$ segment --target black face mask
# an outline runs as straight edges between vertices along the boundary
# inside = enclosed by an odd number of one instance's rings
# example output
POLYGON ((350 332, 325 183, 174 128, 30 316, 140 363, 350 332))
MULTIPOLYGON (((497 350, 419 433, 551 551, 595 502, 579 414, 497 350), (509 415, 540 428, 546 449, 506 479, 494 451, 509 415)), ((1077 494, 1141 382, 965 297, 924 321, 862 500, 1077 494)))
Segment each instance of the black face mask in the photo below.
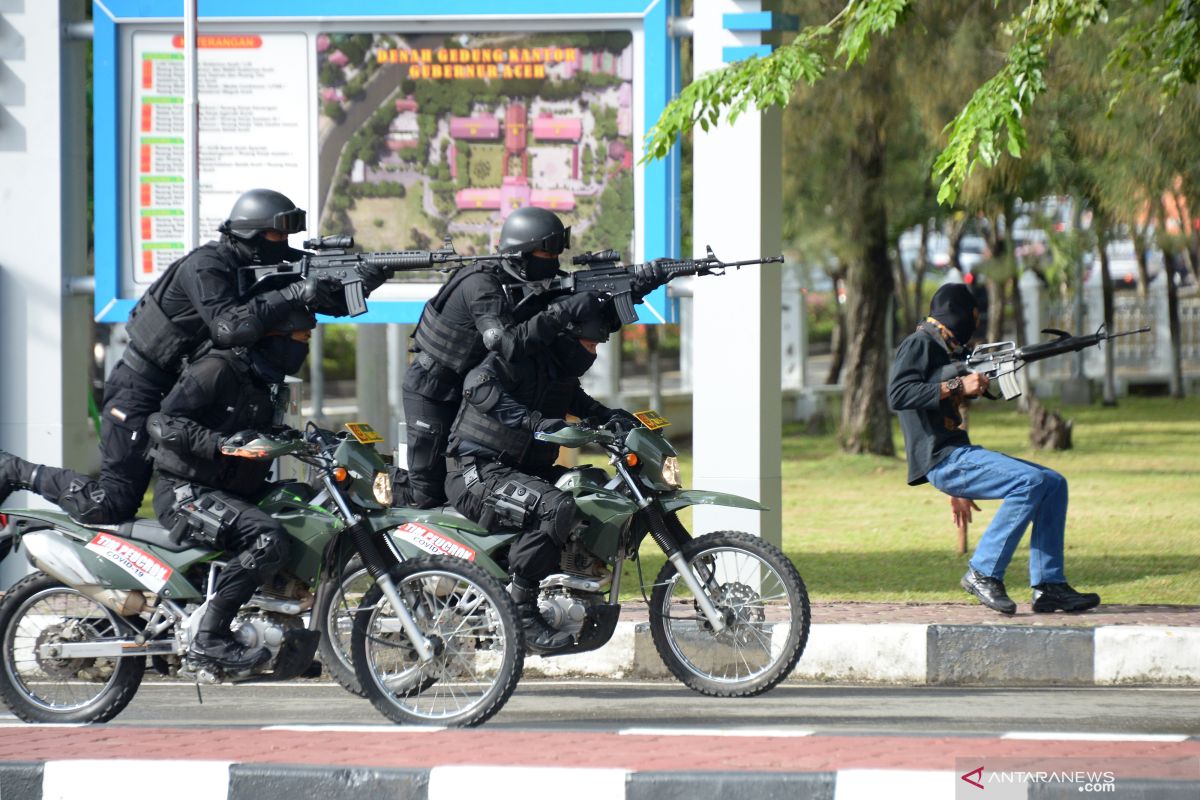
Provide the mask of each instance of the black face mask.
POLYGON ((560 265, 558 257, 549 258, 536 256, 531 254, 522 255, 520 274, 525 280, 532 281, 545 280, 554 277, 560 265))
POLYGON ((252 240, 256 261, 264 265, 273 265, 283 262, 287 259, 290 248, 287 239, 277 242, 270 241, 261 234, 252 240))
POLYGON ((966 345, 975 331, 975 315, 977 308, 977 303, 971 291, 965 284, 951 283, 942 286, 935 293, 931 301, 930 316, 937 320, 949 330, 960 345, 966 345))
POLYGON ((286 375, 293 375, 299 372, 307 359, 309 348, 308 342, 294 340, 289 336, 271 335, 263 338, 248 351, 252 368, 258 377, 266 383, 281 383, 286 375))
POLYGON ((560 374, 575 378, 580 377, 588 371, 596 360, 597 355, 588 351, 575 337, 560 335, 555 338, 550 350, 551 355, 560 374))

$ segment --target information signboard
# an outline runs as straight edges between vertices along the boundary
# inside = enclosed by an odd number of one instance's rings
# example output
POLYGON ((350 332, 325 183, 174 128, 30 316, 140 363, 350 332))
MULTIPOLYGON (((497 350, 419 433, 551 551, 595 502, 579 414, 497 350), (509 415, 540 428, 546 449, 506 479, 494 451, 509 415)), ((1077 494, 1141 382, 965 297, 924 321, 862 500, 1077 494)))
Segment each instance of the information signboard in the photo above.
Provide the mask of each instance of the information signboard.
MULTIPOLYGON (((642 137, 676 88, 677 48, 667 34, 669 0, 510 0, 503 15, 487 0, 444 0, 435 11, 416 3, 202 0, 199 7, 200 237, 208 241, 240 192, 256 187, 277 188, 309 210, 309 233, 352 233, 361 249, 378 250, 436 247, 447 234, 461 253, 490 253, 503 220, 516 208, 533 205, 554 210, 573 228, 573 253, 612 247, 634 261, 679 253, 677 159, 640 167, 642 137)), ((184 251, 182 1, 178 0, 96 0, 95 5, 96 319, 103 322, 123 322, 140 292, 184 251)), ((443 278, 422 273, 379 288, 359 322, 416 322, 422 304, 443 278)), ((639 307, 647 323, 672 318, 673 311, 661 289, 639 307)))

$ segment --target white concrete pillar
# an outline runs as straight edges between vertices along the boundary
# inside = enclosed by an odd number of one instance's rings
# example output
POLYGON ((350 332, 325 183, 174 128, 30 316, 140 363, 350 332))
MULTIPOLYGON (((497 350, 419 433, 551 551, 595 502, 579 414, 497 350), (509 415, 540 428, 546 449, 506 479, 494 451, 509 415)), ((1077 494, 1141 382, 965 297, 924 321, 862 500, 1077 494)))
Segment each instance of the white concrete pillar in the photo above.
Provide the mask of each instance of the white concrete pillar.
MULTIPOLYGON (((765 513, 698 505, 694 513, 694 533, 731 528, 757 534, 778 545, 781 540, 781 407, 780 374, 781 267, 775 264, 734 270, 722 277, 698 278, 694 284, 693 371, 694 487, 752 497, 771 509, 765 513)), ((717 256, 729 261, 778 254, 781 248, 780 113, 748 112, 731 125, 724 118, 707 132, 696 128, 694 141, 693 238, 697 257, 711 244, 717 256)), ((770 20, 760 1, 708 0, 696 4, 694 20, 694 63, 697 76, 755 52, 770 52, 755 21, 770 20)))
MULTIPOLYGON (((6 234, 0 239, 0 371, 0 447, 35 462, 86 468, 96 444, 87 413, 88 372, 91 336, 90 296, 67 294, 68 280, 86 273, 86 139, 80 121, 85 118, 86 44, 64 39, 64 24, 84 21, 83 0, 28 0, 14 3, 0 3, 0 214, 6 234)), ((12 497, 6 505, 45 504, 38 498, 25 494, 12 497)))
POLYGON ((358 324, 356 328, 356 383, 358 412, 355 420, 368 423, 385 438, 385 446, 395 445, 396 432, 394 427, 389 426, 388 385, 387 379, 388 361, 386 324, 358 324))

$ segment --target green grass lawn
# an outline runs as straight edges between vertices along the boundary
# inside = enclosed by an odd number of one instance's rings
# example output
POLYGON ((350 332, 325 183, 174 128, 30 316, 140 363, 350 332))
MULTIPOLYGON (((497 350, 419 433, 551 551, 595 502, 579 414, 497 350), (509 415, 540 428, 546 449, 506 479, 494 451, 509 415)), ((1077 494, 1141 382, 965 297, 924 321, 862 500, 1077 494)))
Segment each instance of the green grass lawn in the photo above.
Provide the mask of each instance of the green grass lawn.
MULTIPOLYGON (((1066 574, 1076 588, 1100 592, 1105 603, 1200 603, 1200 397, 1177 402, 1166 398, 1127 398, 1116 408, 1068 408, 1064 415, 1075 420, 1074 449, 1061 452, 1034 451, 1028 444, 1028 420, 1009 403, 976 403, 971 410, 972 442, 1048 466, 1068 477, 1071 496, 1066 538, 1066 574)), ((970 601, 957 584, 969 557, 957 555, 948 499, 929 485, 908 487, 900 431, 894 434, 899 457, 852 456, 841 453, 833 436, 804 436, 799 426, 786 426, 783 442, 783 544, 816 600, 970 601)), ((1006 573, 1008 588, 1018 602, 1028 602, 1028 534, 1006 573)), ((970 530, 969 549, 973 548, 1000 501, 982 501, 970 530)), ((642 548, 648 582, 663 561, 652 541, 642 548)), ((691 484, 691 453, 682 453, 686 486, 691 484)), ((630 572, 624 587, 636 592, 635 578, 630 572)))

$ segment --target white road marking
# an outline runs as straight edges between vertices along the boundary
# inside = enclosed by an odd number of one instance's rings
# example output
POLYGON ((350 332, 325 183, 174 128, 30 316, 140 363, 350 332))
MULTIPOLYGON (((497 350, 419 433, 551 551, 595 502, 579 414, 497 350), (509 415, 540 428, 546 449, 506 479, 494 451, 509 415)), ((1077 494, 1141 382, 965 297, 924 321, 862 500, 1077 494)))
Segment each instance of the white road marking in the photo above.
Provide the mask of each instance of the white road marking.
POLYGON ((274 725, 261 727, 262 731, 329 732, 374 733, 417 733, 434 732, 446 730, 446 726, 426 726, 375 724, 332 724, 324 725, 317 724, 313 725, 274 725))
POLYGON ((146 760, 105 759, 101 760, 54 760, 45 762, 42 783, 42 800, 128 800, 137 787, 157 787, 157 793, 168 793, 173 800, 224 800, 228 797, 230 761, 146 760))
POLYGON ((1157 734, 1078 732, 1073 733, 1063 732, 1010 732, 1001 735, 1000 739, 1025 740, 1101 741, 1115 741, 1178 742, 1187 741, 1190 737, 1186 734, 1157 734))
POLYGON ((655 736, 713 736, 736 737, 767 737, 782 738, 805 737, 815 735, 817 731, 806 729, 772 728, 761 727, 757 728, 705 728, 635 727, 618 730, 618 735, 655 736))
POLYGON ((551 797, 561 795, 568 786, 571 800, 625 800, 629 771, 620 769, 470 766, 436 766, 430 771, 427 800, 459 800, 479 794, 484 786, 489 800, 527 800, 532 797, 551 797))

